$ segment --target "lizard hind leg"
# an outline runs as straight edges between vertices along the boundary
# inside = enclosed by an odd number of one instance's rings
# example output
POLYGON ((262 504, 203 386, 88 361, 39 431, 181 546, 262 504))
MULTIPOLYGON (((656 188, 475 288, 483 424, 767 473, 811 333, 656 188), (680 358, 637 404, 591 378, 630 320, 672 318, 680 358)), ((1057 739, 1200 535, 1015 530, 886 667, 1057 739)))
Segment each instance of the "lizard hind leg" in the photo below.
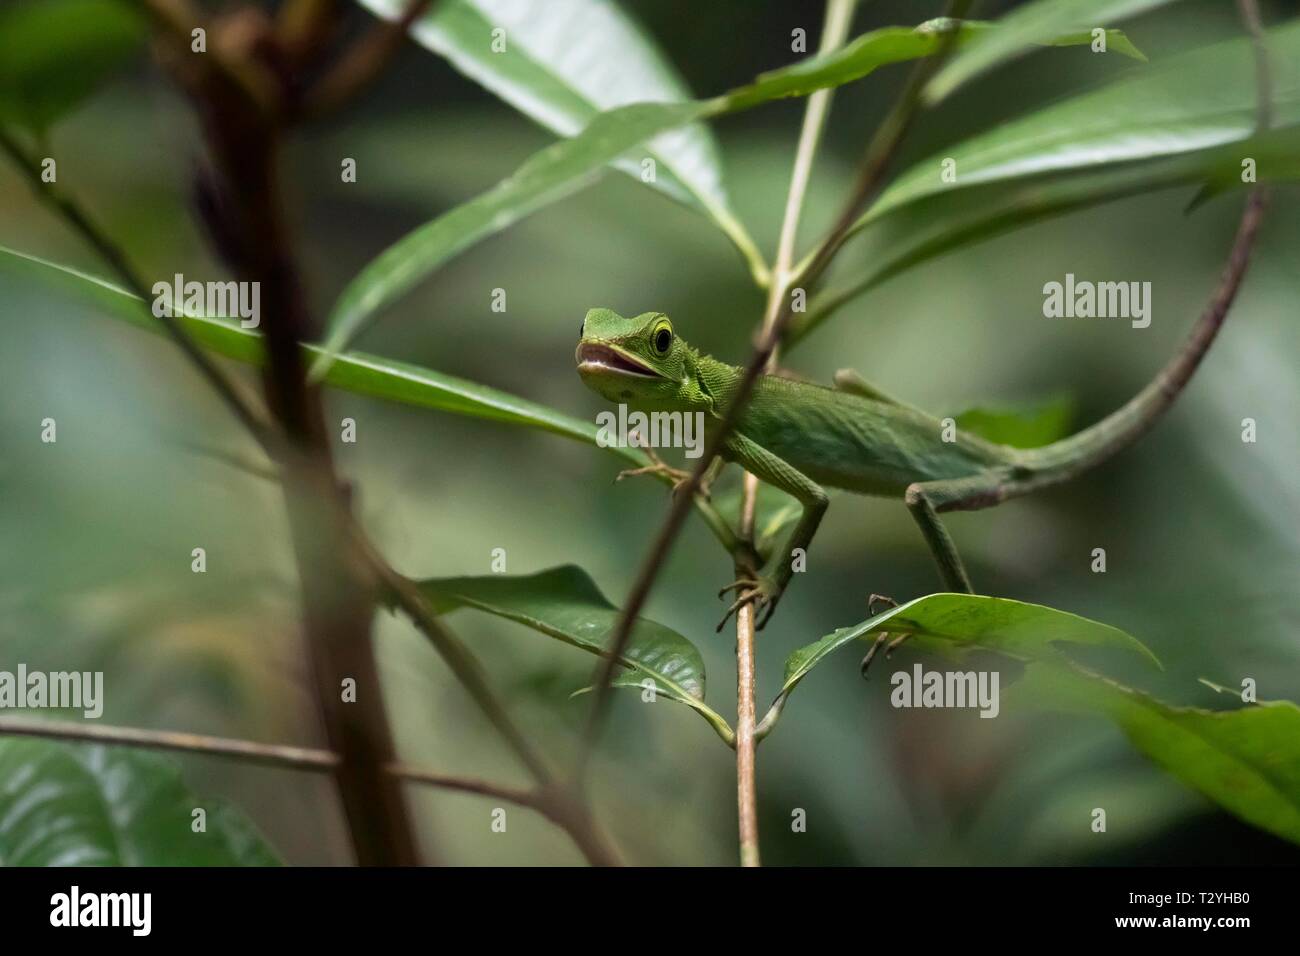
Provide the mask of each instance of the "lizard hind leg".
POLYGON ((962 593, 974 593, 968 574, 951 538, 939 517, 940 510, 972 510, 997 504, 1004 496, 1005 485, 1001 475, 977 475, 964 478, 912 483, 905 491, 905 503, 921 531, 935 561, 944 585, 950 591, 962 593))
MULTIPOLYGON (((1008 485, 1001 476, 975 476, 967 478, 913 483, 906 489, 905 502, 921 530, 934 558, 945 587, 954 592, 974 593, 968 574, 951 538, 939 517, 939 510, 975 509, 996 504, 1001 500, 1008 485)), ((866 678, 869 666, 883 644, 886 660, 912 633, 880 632, 861 663, 861 674, 866 678)), ((880 602, 897 607, 897 601, 873 593, 868 601, 869 613, 875 617, 875 603, 880 602)))

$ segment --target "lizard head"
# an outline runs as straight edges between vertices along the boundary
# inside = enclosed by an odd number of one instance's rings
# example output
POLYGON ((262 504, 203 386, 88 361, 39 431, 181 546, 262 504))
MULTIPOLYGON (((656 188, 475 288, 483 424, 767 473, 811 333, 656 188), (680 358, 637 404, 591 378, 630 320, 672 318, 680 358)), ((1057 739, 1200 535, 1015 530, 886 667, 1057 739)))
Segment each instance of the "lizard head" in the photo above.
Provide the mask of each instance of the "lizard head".
POLYGON ((690 347, 675 334, 670 320, 662 312, 648 312, 628 319, 609 309, 598 308, 588 311, 582 325, 580 340, 575 355, 579 375, 588 386, 608 400, 647 409, 686 410, 693 405, 690 398, 693 389, 698 390, 694 372, 694 354, 690 347))

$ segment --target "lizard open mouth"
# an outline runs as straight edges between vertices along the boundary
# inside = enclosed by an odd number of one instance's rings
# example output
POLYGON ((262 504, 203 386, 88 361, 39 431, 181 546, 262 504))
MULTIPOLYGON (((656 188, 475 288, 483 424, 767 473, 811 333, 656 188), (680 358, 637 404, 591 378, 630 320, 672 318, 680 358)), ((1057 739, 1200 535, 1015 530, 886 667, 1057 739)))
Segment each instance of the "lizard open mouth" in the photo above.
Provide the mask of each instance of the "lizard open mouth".
POLYGON ((609 372, 640 377, 662 377, 655 370, 615 348, 598 343, 581 343, 577 349, 576 356, 579 372, 609 372))

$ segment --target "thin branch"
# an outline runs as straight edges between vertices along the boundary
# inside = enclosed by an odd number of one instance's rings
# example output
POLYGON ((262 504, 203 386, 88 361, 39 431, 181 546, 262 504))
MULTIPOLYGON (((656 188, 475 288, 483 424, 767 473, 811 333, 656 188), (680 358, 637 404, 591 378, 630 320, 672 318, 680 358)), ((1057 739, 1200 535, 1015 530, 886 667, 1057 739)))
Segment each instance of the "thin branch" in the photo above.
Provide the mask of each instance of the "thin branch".
POLYGON ((414 582, 392 568, 367 539, 361 539, 361 545, 384 588, 395 605, 402 610, 430 641, 456 677, 485 716, 539 785, 551 786, 554 778, 542 757, 532 746, 497 697, 478 661, 446 627, 432 610, 414 582))
MULTIPOLYGON (((40 163, 24 149, 7 130, 0 128, 0 146, 26 176, 37 198, 49 205, 88 242, 131 291, 141 300, 141 307, 147 310, 152 288, 134 269, 124 253, 92 219, 78 202, 60 189, 41 180, 40 163)), ((236 385, 194 341, 174 315, 165 313, 157 319, 190 361, 259 444, 270 454, 274 451, 275 441, 265 423, 236 385)))
MULTIPOLYGON (((338 755, 326 750, 259 743, 243 740, 171 731, 162 731, 65 721, 0 716, 0 736, 18 736, 67 742, 126 747, 234 758, 248 763, 315 772, 330 772, 341 764, 338 755)), ((562 805, 553 792, 540 788, 529 790, 444 774, 395 762, 385 768, 388 773, 407 781, 493 797, 534 810, 565 830, 595 866, 610 862, 594 845, 590 834, 562 805)))
POLYGON ((368 561, 391 601, 405 613, 434 646, 459 682, 537 783, 532 797, 538 809, 567 830, 593 865, 619 865, 618 856, 595 824, 579 795, 561 787, 539 753, 534 749, 492 689, 478 661, 442 623, 413 581, 396 571, 378 551, 359 526, 353 521, 353 534, 359 550, 368 561))
POLYGON ((1273 87, 1272 74, 1267 46, 1264 39, 1261 17, 1256 0, 1237 0, 1238 11, 1251 41, 1256 71, 1257 99, 1257 127, 1260 132, 1265 132, 1272 126, 1273 108, 1273 87))
POLYGON ((262 379, 268 407, 283 436, 283 492, 299 578, 304 624, 304 649, 314 683, 314 700, 330 748, 340 756, 333 775, 358 863, 362 865, 408 865, 418 863, 416 840, 400 785, 383 770, 394 758, 392 736, 384 707, 372 637, 377 584, 361 556, 351 546, 349 503, 335 469, 319 391, 307 385, 301 343, 313 337, 312 322, 296 261, 294 240, 280 192, 279 152, 295 88, 272 23, 257 6, 234 9, 218 23, 206 57, 191 57, 187 37, 198 15, 187 0, 147 0, 169 41, 160 50, 165 64, 196 106, 212 163, 197 179, 200 208, 209 238, 235 274, 260 286, 266 318, 262 340, 266 358, 262 379), (266 80, 268 97, 250 96, 234 72, 266 80), (351 683, 361 691, 351 703, 341 700, 340 689, 351 683))
POLYGON ((0 734, 109 745, 122 745, 142 748, 184 752, 237 758, 249 762, 304 770, 327 771, 336 768, 339 762, 337 754, 324 750, 258 743, 242 740, 170 731, 160 731, 82 723, 6 716, 0 718, 0 734))
POLYGON ((390 773, 404 780, 460 792, 489 797, 523 807, 536 812, 564 830, 593 867, 615 865, 619 862, 582 809, 576 808, 563 793, 543 787, 528 789, 498 784, 479 779, 454 776, 395 762, 387 768, 390 773))
POLYGON ((338 21, 338 0, 284 0, 276 15, 275 32, 279 46, 297 71, 312 65, 327 49, 338 21))
POLYGON ((257 62, 248 57, 232 58, 215 43, 217 37, 201 11, 187 0, 139 0, 159 31, 174 44, 179 55, 172 64, 178 79, 193 92, 200 88, 216 99, 236 99, 241 108, 268 115, 279 109, 278 94, 274 80, 257 62), (207 41, 207 51, 201 56, 190 56, 193 29, 203 28, 207 41))
MULTIPOLYGON (((800 220, 815 157, 824 129, 834 91, 832 86, 814 92, 808 99, 797 147, 773 272, 775 278, 767 300, 769 313, 765 318, 765 328, 777 317, 774 304, 779 304, 788 288, 789 273, 794 257, 800 220)), ((822 36, 818 53, 824 55, 842 46, 848 33, 856 0, 828 0, 822 36)))
MULTIPOLYGON (((752 605, 744 605, 736 615, 737 717, 735 740, 737 776, 737 810, 741 866, 756 867, 761 863, 756 786, 756 689, 755 616, 752 605)), ((808 100, 798 142, 765 312, 762 329, 764 334, 770 333, 788 293, 801 214, 815 157, 833 97, 833 87, 815 92, 808 100)), ((841 47, 847 36, 856 0, 828 0, 819 53, 823 55, 841 47)), ((740 539, 752 543, 759 481, 747 472, 744 477, 741 505, 740 539)), ((778 360, 778 350, 775 346, 768 358, 766 368, 769 372, 778 360)), ((734 569, 738 578, 751 571, 738 561, 734 569)))
MULTIPOLYGON (((718 426, 713 431, 706 448, 673 503, 667 518, 653 541, 619 617, 609 652, 596 674, 594 698, 574 773, 575 782, 582 783, 610 702, 614 672, 625 650, 634 624, 686 518, 690 503, 711 461, 716 457, 740 416, 757 381, 780 342, 792 314, 792 298, 787 296, 771 326, 761 335, 740 382, 718 426)), ((857 218, 877 192, 908 129, 922 105, 920 95, 922 87, 951 50, 959 32, 949 31, 938 51, 918 64, 896 105, 878 129, 866 153, 856 186, 839 220, 810 260, 809 266, 796 276, 796 281, 811 283, 824 271, 857 218)), ((951 0, 946 16, 960 17, 968 4, 963 0, 951 0)))
POLYGON ((410 0, 403 14, 394 21, 380 21, 346 51, 324 76, 312 88, 303 111, 305 116, 315 119, 336 111, 374 82, 397 55, 410 28, 429 8, 432 0, 410 0))
MULTIPOLYGON (((735 737, 737 791, 737 812, 741 867, 757 867, 761 865, 756 784, 756 701, 755 613, 753 604, 745 604, 736 613, 737 717, 735 737)), ((759 479, 747 472, 744 477, 740 527, 741 536, 747 540, 752 539, 759 479)), ((734 567, 738 577, 749 571, 738 562, 734 567)))
POLYGON ((543 797, 535 790, 508 786, 477 779, 445 774, 401 763, 389 764, 388 770, 391 774, 408 781, 471 794, 492 797, 546 814, 549 810, 543 797))

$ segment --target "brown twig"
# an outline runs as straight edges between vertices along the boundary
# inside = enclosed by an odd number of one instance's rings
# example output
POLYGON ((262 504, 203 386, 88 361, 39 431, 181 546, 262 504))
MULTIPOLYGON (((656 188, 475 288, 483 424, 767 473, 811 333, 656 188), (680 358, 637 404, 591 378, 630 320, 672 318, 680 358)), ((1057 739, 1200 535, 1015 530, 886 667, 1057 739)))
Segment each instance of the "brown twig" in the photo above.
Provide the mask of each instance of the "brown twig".
MULTIPOLYGON (((736 613, 737 703, 737 716, 735 736, 737 792, 737 813, 740 859, 742 867, 757 867, 761 864, 758 818, 756 778, 756 700, 755 612, 753 604, 745 604, 736 613)), ((740 521, 741 536, 747 540, 752 539, 756 506, 758 479, 747 472, 744 477, 740 521)), ((749 572, 738 561, 734 567, 738 577, 749 572)), ((774 279, 773 288, 779 283, 774 279)))
POLYGON ((161 731, 62 721, 5 716, 0 718, 0 735, 21 736, 108 745, 122 745, 140 748, 193 753, 236 758, 247 762, 314 771, 329 770, 338 766, 338 756, 328 751, 290 746, 265 744, 243 740, 171 731, 161 731))
MULTIPOLYGON (((0 736, 26 737, 105 746, 118 746, 239 759, 244 762, 311 772, 335 771, 340 762, 337 755, 327 750, 260 743, 238 739, 171 731, 162 731, 65 721, 16 717, 0 717, 0 736)), ((590 828, 583 825, 552 793, 540 788, 525 789, 442 773, 402 763, 392 763, 384 769, 386 773, 401 780, 500 799, 535 811, 565 830, 594 865, 608 863, 610 859, 590 828)))
POLYGON ((214 102, 237 102, 240 109, 252 113, 269 115, 279 109, 279 93, 273 77, 261 64, 251 58, 234 56, 222 48, 214 25, 208 22, 202 11, 186 0, 139 0, 158 30, 175 48, 178 54, 170 64, 174 75, 192 93, 202 90, 204 96, 214 102), (201 56, 191 55, 192 30, 202 28, 207 39, 207 51, 201 56))
POLYGON ((396 56, 412 24, 428 10, 432 0, 410 0, 402 15, 395 20, 378 22, 337 60, 330 69, 318 80, 309 93, 303 111, 305 118, 316 119, 335 112, 373 83, 396 56))
POLYGON ((401 764, 389 766, 389 772, 404 780, 461 792, 494 798, 533 810, 564 830, 593 866, 606 866, 617 862, 608 846, 583 813, 577 813, 566 795, 540 787, 529 789, 498 784, 478 779, 445 774, 401 764))
POLYGON ((565 828, 594 865, 618 865, 618 855, 596 826, 579 794, 567 791, 557 784, 553 773, 516 724, 491 687, 478 661, 441 622, 415 584, 391 566, 354 522, 353 533, 359 550, 368 560, 389 600, 404 612, 431 643, 499 735, 516 755, 537 784, 530 797, 539 809, 565 828))
POLYGON ((198 178, 200 206, 210 239, 238 276, 260 286, 266 363, 262 377, 269 407, 284 436, 277 458, 284 471, 283 491, 298 569, 304 618, 305 649, 316 688, 314 697, 330 747, 341 758, 334 774, 357 861, 363 865, 404 865, 419 862, 412 827, 400 785, 384 769, 395 758, 371 638, 376 581, 351 544, 347 498, 335 472, 318 389, 308 387, 301 343, 314 335, 279 189, 278 150, 288 118, 283 105, 293 100, 293 71, 286 70, 271 22, 256 8, 238 8, 221 21, 204 64, 189 55, 187 26, 196 15, 184 0, 148 0, 169 42, 159 52, 172 74, 195 104, 209 148, 212 167, 198 178), (269 80, 270 96, 251 95, 236 75, 255 74, 269 80))

